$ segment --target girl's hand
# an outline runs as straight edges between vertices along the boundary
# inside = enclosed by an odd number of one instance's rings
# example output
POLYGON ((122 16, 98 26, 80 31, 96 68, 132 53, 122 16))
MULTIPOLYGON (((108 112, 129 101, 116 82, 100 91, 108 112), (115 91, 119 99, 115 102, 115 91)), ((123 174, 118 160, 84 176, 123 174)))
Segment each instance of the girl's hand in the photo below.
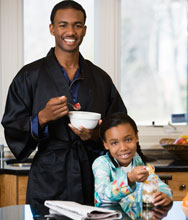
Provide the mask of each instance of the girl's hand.
POLYGON ((172 206, 172 204, 171 204, 167 206, 163 206, 163 207, 161 206, 157 208, 158 207, 154 207, 153 210, 152 214, 153 213, 152 219, 155 220, 160 220, 167 216, 168 213, 172 206))
POLYGON ((147 178, 149 174, 145 166, 138 166, 134 168, 130 171, 132 172, 129 172, 127 176, 128 176, 128 181, 129 179, 130 184, 136 182, 144 182, 147 178))
POLYGON ((162 192, 159 192, 159 191, 155 193, 154 196, 154 200, 153 202, 155 206, 165 206, 169 205, 172 201, 170 197, 166 194, 162 192))

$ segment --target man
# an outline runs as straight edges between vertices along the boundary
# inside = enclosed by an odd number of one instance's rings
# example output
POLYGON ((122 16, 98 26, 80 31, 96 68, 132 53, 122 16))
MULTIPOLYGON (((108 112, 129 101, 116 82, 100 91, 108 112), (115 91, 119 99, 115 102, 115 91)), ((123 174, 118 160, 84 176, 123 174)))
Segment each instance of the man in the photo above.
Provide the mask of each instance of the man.
POLYGON ((82 111, 88 111, 101 113, 103 119, 108 115, 117 111, 127 112, 122 100, 115 87, 110 77, 102 70, 87 60, 85 60, 79 52, 79 47, 86 33, 86 28, 85 23, 86 17, 85 10, 77 2, 66 0, 57 4, 53 9, 51 15, 50 33, 55 37, 55 47, 50 50, 47 56, 23 67, 15 77, 9 89, 6 107, 2 122, 5 130, 5 137, 8 145, 15 156, 18 160, 23 161, 37 148, 38 149, 33 161, 29 176, 27 192, 27 203, 42 203, 46 200, 52 199, 61 200, 69 200, 87 204, 92 204, 94 199, 94 190, 93 177, 91 167, 93 160, 99 155, 103 148, 101 143, 98 139, 98 128, 91 130, 82 128, 78 130, 70 124, 68 116, 69 109, 74 110, 66 103, 80 103, 82 111))

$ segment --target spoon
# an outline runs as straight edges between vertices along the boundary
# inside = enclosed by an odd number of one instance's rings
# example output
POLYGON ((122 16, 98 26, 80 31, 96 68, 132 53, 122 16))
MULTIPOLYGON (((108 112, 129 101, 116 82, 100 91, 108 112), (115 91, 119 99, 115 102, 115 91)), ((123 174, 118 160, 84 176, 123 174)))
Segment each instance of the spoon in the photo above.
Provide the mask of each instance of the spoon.
POLYGON ((80 103, 77 103, 73 104, 68 102, 66 103, 73 107, 73 109, 78 111, 79 109, 80 111, 81 107, 80 103))

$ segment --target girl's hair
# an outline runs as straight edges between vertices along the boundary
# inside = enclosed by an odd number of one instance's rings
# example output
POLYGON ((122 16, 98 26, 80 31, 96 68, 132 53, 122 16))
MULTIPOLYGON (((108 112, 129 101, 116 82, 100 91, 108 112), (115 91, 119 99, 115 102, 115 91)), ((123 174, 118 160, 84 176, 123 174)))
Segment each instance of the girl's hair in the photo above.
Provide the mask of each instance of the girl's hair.
POLYGON ((122 124, 130 124, 133 129, 136 135, 138 132, 137 126, 135 122, 131 117, 124 113, 120 112, 117 113, 114 113, 106 118, 102 123, 100 127, 100 139, 101 137, 102 141, 106 141, 105 132, 109 129, 113 127, 115 127, 122 124))

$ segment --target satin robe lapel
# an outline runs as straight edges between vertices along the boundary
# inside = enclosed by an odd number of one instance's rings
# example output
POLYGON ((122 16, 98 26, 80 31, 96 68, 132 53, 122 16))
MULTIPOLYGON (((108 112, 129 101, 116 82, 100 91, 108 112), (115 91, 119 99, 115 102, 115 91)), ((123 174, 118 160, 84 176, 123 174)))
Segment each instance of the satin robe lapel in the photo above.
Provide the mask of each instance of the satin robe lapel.
POLYGON ((77 101, 81 104, 81 110, 86 111, 86 110, 89 111, 89 106, 91 102, 92 83, 91 78, 89 75, 91 70, 90 69, 85 61, 81 55, 81 77, 82 79, 80 84, 80 88, 78 93, 78 97, 77 101))
POLYGON ((59 65, 56 60, 55 55, 51 55, 46 57, 46 62, 47 72, 49 76, 54 83, 58 92, 59 96, 66 96, 69 102, 72 101, 72 96, 70 92, 69 88, 59 65))

